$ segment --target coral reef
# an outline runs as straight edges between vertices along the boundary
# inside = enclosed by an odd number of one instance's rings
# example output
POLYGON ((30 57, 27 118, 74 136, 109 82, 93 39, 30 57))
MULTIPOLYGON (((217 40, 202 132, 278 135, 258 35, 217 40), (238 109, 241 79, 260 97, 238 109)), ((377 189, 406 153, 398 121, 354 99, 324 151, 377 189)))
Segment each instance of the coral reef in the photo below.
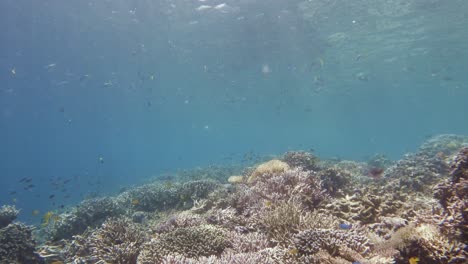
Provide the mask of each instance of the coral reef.
MULTIPOLYGON (((194 169, 122 192, 117 196, 84 201, 67 213, 52 215, 51 220, 40 227, 47 232, 49 241, 37 248, 46 263, 116 263, 225 264, 230 263, 249 264, 350 263, 373 264, 408 263, 410 259, 418 258, 421 263, 466 263, 467 253, 468 148, 465 137, 445 135, 428 140, 415 154, 408 154, 401 161, 393 162, 380 155, 367 162, 320 160, 308 152, 287 152, 280 160, 274 159, 244 171, 238 170, 194 169), (188 179, 178 183, 174 179, 188 179), (235 176, 226 182, 231 174, 235 176)), ((7 219, 1 232, 19 225, 13 222, 12 208, 2 207, 7 219)), ((0 243, 0 254, 9 254, 9 259, 18 260, 18 250, 7 251, 0 243)))
POLYGON ((295 168, 299 167, 305 170, 309 170, 316 171, 319 169, 318 160, 319 162, 318 157, 317 157, 312 154, 308 152, 302 151, 291 151, 287 152, 283 155, 282 160, 288 164, 291 168, 295 168))
POLYGON ((439 200, 443 210, 441 214, 436 217, 440 226, 444 227, 445 231, 450 233, 457 232, 453 235, 460 236, 460 241, 468 241, 468 147, 462 149, 451 164, 451 179, 438 184, 434 188, 434 197, 439 200))
POLYGON ((47 222, 45 226, 47 229, 46 233, 51 240, 58 240, 66 238, 70 238, 74 235, 81 234, 89 227, 95 227, 101 225, 107 218, 119 215, 123 213, 123 208, 118 206, 118 205, 112 198, 107 197, 103 198, 98 198, 82 201, 77 207, 73 208, 71 212, 55 216, 53 221, 47 222))
POLYGON ((172 254, 179 254, 188 258, 197 258, 203 256, 220 255, 229 244, 226 238, 225 232, 220 228, 210 225, 203 225, 195 227, 179 228, 172 231, 162 234, 143 245, 142 252, 138 258, 138 263, 157 263, 161 261, 162 257, 172 254))
POLYGON ((33 228, 20 223, 14 223, 0 229, 0 264, 21 263, 26 263, 30 264, 43 263, 43 260, 35 253, 35 249, 36 243, 32 236, 33 228))
POLYGON ((135 264, 142 244, 145 240, 145 234, 141 227, 125 219, 109 219, 104 222, 100 228, 89 232, 82 236, 76 236, 72 247, 68 251, 66 255, 66 262, 76 261, 79 263, 96 263, 100 261, 105 261, 105 263, 128 264, 135 264))
POLYGON ((19 209, 18 211, 14 206, 3 205, 5 206, 0 207, 0 228, 6 227, 7 226, 14 221, 19 213, 19 209))
POLYGON ((312 229, 303 231, 294 236, 294 240, 293 245, 300 257, 304 256, 317 254, 320 251, 324 252, 325 251, 331 256, 338 256, 351 262, 362 260, 365 256, 370 254, 371 246, 367 238, 363 236, 344 231, 328 229, 312 229))
POLYGON ((279 174, 286 171, 290 169, 290 166, 285 162, 278 160, 271 160, 269 161, 261 164, 254 169, 249 176, 247 182, 251 183, 257 180, 257 178, 263 175, 268 175, 279 174))

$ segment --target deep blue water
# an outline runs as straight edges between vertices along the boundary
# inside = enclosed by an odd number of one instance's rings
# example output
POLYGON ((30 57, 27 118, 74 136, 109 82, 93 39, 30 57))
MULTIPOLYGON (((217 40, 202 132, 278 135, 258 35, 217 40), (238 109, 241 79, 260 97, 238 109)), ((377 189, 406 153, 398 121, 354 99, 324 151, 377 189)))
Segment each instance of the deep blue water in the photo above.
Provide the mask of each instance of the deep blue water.
POLYGON ((245 153, 253 152, 259 155, 280 154, 288 150, 314 149, 318 156, 362 160, 379 152, 398 160, 405 152, 414 151, 429 136, 443 133, 468 134, 468 78, 466 71, 468 64, 468 3, 464 1, 412 0, 346 1, 214 0, 58 1, 5 0, 0 2, 0 169, 1 182, 0 204, 15 204, 22 209, 21 219, 34 221, 31 211, 38 208, 43 212, 78 201, 91 192, 112 193, 125 186, 143 182, 151 176, 181 168, 239 162, 245 153), (25 191, 18 180, 30 176, 35 187, 25 191), (71 182, 56 190, 51 182, 67 180, 71 182))

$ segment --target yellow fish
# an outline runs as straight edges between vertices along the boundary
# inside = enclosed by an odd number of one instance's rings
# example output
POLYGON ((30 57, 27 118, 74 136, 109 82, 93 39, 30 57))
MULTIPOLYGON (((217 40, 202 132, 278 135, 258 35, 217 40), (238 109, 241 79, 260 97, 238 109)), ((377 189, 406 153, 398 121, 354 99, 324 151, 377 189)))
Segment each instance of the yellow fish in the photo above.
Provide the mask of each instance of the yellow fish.
POLYGON ((134 199, 131 201, 132 205, 138 205, 140 203, 138 199, 134 199))
POLYGON ((51 217, 52 218, 54 214, 52 211, 47 211, 49 212, 45 213, 42 220, 43 220, 42 226, 44 226, 44 227, 49 225, 51 217))
POLYGON ((419 260, 419 258, 417 257, 410 257, 409 260, 409 264, 418 264, 419 260))
POLYGON ((40 211, 36 209, 37 210, 33 210, 31 214, 34 216, 37 216, 40 212, 40 211))

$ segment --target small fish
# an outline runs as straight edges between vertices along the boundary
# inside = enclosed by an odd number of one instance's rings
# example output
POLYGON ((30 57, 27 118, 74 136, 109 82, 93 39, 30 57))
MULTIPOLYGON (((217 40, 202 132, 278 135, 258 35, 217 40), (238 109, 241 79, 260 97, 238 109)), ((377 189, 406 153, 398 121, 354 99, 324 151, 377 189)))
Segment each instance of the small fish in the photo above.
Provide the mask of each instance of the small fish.
POLYGON ((31 216, 35 216, 39 215, 40 211, 36 209, 37 210, 33 210, 31 214, 33 215, 31 216))
POLYGON ((25 183, 28 183, 32 181, 32 178, 27 178, 25 181, 25 183))
POLYGON ((317 59, 319 60, 320 66, 322 69, 324 67, 324 63, 325 63, 323 59, 321 58, 317 59))
POLYGON ((18 192, 16 191, 12 191, 8 194, 10 195, 14 195, 18 192))
POLYGON ((104 163, 104 159, 103 156, 100 156, 98 159, 99 163, 103 164, 104 163))
POLYGON ((150 80, 154 80, 155 76, 154 78, 154 75, 151 75, 150 78, 150 80))
POLYGON ((211 7, 213 6, 206 5, 202 5, 197 8, 196 9, 197 11, 201 11, 209 9, 213 8, 211 7))
POLYGON ((131 205, 137 205, 141 202, 137 199, 132 199, 131 203, 133 204, 131 205))
POLYGON ((53 199, 55 196, 56 195, 53 194, 49 195, 49 199, 53 199))
POLYGON ((16 69, 14 68, 12 68, 11 73, 12 75, 16 75, 16 69))
POLYGON ((409 264, 416 264, 421 260, 417 257, 410 257, 409 260, 409 264))
POLYGON ((352 228, 352 224, 341 223, 340 225, 339 223, 339 228, 345 230, 350 230, 352 228))
POLYGON ((218 5, 217 5, 213 8, 215 9, 219 9, 217 10, 222 9, 228 6, 226 5, 228 4, 223 3, 218 5))

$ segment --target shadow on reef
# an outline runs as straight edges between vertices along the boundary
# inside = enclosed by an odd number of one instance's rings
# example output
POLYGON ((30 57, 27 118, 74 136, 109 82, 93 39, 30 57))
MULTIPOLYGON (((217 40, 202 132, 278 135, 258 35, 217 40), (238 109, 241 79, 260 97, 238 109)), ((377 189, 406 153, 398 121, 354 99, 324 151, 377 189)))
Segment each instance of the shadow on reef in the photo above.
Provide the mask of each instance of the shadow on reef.
POLYGON ((245 264, 290 263, 350 264, 423 263, 467 263, 468 138, 462 136, 442 135, 425 142, 416 153, 408 155, 394 163, 379 155, 366 162, 320 160, 309 152, 287 152, 282 156, 243 170, 243 173, 227 174, 221 171, 190 176, 190 172, 185 172, 183 179, 197 179, 182 181, 158 181, 124 191, 117 196, 86 200, 65 213, 51 213, 35 233, 41 242, 38 246, 32 236, 32 228, 13 222, 18 212, 14 207, 4 206, 0 211, 0 259, 7 259, 6 263, 117 263, 216 264, 239 263, 245 264))

